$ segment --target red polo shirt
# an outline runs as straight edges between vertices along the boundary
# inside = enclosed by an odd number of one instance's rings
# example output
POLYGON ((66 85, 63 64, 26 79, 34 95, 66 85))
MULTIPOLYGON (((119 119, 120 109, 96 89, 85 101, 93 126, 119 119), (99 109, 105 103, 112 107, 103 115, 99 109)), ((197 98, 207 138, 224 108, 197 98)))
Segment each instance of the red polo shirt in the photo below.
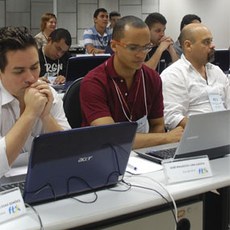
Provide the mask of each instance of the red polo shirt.
MULTIPOLYGON (((94 120, 101 117, 110 116, 117 122, 128 121, 122 109, 121 103, 119 99, 117 91, 115 88, 115 83, 119 88, 119 90, 128 106, 127 110, 125 106, 124 107, 128 116, 132 115, 132 120, 135 121, 143 117, 146 113, 144 98, 144 88, 142 80, 142 73, 141 69, 137 70, 134 77, 134 80, 130 89, 128 90, 124 79, 117 74, 113 65, 113 56, 107 60, 107 61, 91 71, 84 77, 81 83, 80 95, 80 99, 83 121, 81 126, 88 126, 94 120)), ((142 66, 142 67, 145 84, 146 92, 148 119, 154 119, 163 117, 163 107, 162 84, 159 74, 145 65, 142 66)))

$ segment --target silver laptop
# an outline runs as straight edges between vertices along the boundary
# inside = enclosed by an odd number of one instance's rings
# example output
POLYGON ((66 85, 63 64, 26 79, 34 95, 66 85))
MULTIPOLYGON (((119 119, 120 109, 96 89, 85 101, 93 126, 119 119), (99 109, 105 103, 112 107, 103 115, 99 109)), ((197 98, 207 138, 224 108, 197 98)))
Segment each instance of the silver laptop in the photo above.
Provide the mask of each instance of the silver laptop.
POLYGON ((163 160, 169 158, 176 158, 193 157, 197 156, 206 155, 211 159, 222 157, 230 153, 230 110, 221 111, 208 113, 199 114, 190 116, 182 137, 179 143, 163 145, 153 147, 138 149, 134 150, 140 156, 159 163, 163 160))

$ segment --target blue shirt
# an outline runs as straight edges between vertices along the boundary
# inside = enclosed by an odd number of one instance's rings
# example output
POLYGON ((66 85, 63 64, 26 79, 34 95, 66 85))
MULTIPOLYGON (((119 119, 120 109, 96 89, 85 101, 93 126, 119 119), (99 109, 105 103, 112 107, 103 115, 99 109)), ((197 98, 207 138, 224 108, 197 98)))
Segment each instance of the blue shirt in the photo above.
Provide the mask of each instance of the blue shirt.
POLYGON ((95 27, 95 26, 91 28, 85 30, 83 35, 84 45, 85 46, 90 44, 94 46, 95 48, 100 49, 105 49, 107 46, 112 37, 111 31, 107 28, 106 29, 103 35, 103 36, 98 33, 95 27))

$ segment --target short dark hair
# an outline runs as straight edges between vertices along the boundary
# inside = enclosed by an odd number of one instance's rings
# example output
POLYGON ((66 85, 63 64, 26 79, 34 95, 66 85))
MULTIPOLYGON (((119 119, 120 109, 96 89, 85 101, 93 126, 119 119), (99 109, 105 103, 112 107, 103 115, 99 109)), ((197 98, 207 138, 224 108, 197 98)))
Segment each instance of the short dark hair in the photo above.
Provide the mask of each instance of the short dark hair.
POLYGON ((57 28, 59 29, 55 29, 54 32, 53 30, 49 36, 52 42, 58 42, 62 39, 64 39, 64 40, 66 44, 66 45, 71 46, 72 40, 71 36, 68 30, 67 30, 63 28, 57 28))
POLYGON ((201 22, 201 18, 198 16, 194 14, 189 14, 185 15, 182 19, 180 26, 180 30, 182 30, 184 26, 189 24, 193 22, 195 20, 199 20, 197 21, 201 22))
POLYGON ((11 51, 24 50, 29 47, 34 46, 37 50, 37 44, 34 38, 27 28, 25 27, 16 27, 11 26, 7 27, 4 27, 0 29, 0 69, 3 73, 8 62, 6 56, 7 52, 11 51))
POLYGON ((125 16, 120 19, 119 19, 115 25, 114 30, 113 28, 112 39, 113 39, 118 41, 124 37, 124 29, 126 25, 129 25, 135 28, 143 28, 147 27, 146 23, 141 19, 135 16, 125 16))
POLYGON ((159 23, 163 25, 166 25, 167 21, 165 17, 161 14, 157 12, 155 12, 150 14, 146 17, 145 22, 148 26, 150 30, 152 26, 152 25, 156 23, 159 23))
POLYGON ((96 9, 93 15, 94 18, 98 18, 96 17, 98 16, 100 12, 108 13, 106 9, 102 8, 97 8, 99 9, 96 9))
POLYGON ((115 16, 119 16, 120 18, 121 14, 120 13, 116 11, 113 11, 109 13, 109 19, 110 19, 115 16))

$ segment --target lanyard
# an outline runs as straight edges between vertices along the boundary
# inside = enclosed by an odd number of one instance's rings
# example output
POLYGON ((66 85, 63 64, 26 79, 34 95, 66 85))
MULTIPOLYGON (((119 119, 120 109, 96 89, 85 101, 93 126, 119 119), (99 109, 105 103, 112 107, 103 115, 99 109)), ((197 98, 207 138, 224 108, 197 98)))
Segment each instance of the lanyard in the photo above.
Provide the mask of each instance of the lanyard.
MULTIPOLYGON (((140 79, 138 79, 138 84, 137 89, 135 95, 134 102, 132 107, 130 111, 130 109, 126 102, 125 98, 123 97, 122 92, 121 92, 119 87, 112 77, 110 77, 113 83, 119 100, 123 113, 128 121, 131 122, 132 122, 132 116, 133 110, 135 106, 136 101, 140 86, 140 79), (129 114, 129 117, 126 111, 127 110, 128 110, 129 114), (125 109, 126 107, 126 110, 125 109)), ((144 100, 145 105, 146 115, 148 115, 147 105, 146 90, 144 78, 144 74, 142 68, 141 70, 141 76, 143 88, 144 100)), ((106 60, 105 64, 106 72, 108 76, 107 67, 107 62, 106 60)))

